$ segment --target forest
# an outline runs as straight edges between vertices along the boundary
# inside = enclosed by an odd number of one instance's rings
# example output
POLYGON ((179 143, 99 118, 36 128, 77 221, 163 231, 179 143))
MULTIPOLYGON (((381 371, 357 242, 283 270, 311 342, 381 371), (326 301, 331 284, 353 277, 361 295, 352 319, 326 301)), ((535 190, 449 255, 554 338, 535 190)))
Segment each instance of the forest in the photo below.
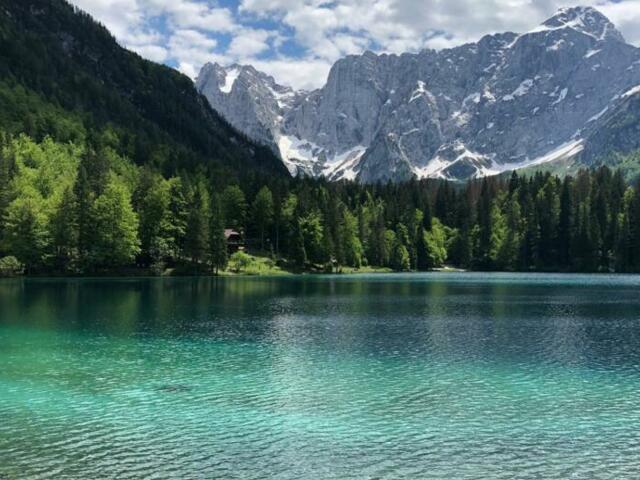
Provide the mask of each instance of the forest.
POLYGON ((528 177, 513 175, 476 180, 463 185, 434 180, 393 184, 363 185, 263 175, 221 176, 206 170, 179 171, 168 177, 157 167, 136 164, 116 151, 120 141, 115 130, 106 127, 91 143, 58 142, 46 136, 41 142, 24 135, 0 135, 0 273, 79 275, 140 273, 215 274, 227 270, 230 259, 223 230, 231 228, 243 233, 249 253, 263 257, 289 271, 339 272, 343 268, 386 267, 395 271, 425 271, 447 265, 471 270, 578 272, 640 272, 640 191, 626 184, 621 173, 606 168, 580 171, 573 179, 539 173, 528 177))

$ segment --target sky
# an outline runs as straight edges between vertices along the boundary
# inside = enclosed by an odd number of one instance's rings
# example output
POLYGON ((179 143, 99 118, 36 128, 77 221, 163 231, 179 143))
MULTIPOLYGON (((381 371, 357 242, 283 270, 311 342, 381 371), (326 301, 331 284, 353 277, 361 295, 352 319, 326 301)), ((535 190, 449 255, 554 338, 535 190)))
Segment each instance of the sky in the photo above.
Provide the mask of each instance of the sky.
MULTIPOLYGON (((301 89, 316 89, 324 84, 331 65, 339 58, 367 50, 392 53, 415 52, 425 48, 441 49, 479 40, 485 34, 505 31, 526 32, 554 14, 560 6, 574 6, 565 0, 70 0, 109 28, 120 44, 151 60, 169 65, 195 79, 203 64, 214 61, 225 66, 236 63, 249 64, 273 76, 279 83, 301 89)), ((581 0, 580 5, 593 5, 613 21, 629 42, 640 46, 640 0, 581 0)))

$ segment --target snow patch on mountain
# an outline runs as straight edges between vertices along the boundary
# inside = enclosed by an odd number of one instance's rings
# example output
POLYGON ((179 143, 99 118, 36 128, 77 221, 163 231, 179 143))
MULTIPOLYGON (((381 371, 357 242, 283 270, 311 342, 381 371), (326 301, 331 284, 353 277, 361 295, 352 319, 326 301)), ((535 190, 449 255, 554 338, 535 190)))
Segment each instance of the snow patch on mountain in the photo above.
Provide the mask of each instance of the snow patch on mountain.
POLYGON ((632 88, 625 92, 622 96, 622 98, 625 98, 630 97, 639 93, 640 93, 640 85, 639 85, 632 88))
POLYGON ((225 77, 224 84, 220 88, 221 93, 229 94, 232 90, 233 86, 235 83, 240 73, 240 68, 233 68, 227 71, 225 77))

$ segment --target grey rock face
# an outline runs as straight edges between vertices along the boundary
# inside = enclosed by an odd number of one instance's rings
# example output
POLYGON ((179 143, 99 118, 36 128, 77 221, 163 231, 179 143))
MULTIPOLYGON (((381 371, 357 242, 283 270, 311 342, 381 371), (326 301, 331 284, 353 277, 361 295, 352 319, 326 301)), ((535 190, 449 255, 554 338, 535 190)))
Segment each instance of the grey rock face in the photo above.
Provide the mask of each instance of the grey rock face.
POLYGON ((507 33, 485 36, 479 42, 441 51, 425 50, 417 54, 377 55, 370 52, 341 59, 332 68, 325 86, 313 92, 297 92, 277 84, 272 78, 248 66, 221 67, 209 64, 203 68, 196 85, 209 101, 230 123, 253 139, 271 146, 281 157, 291 173, 367 182, 403 180, 412 176, 462 180, 574 156, 593 145, 585 139, 592 138, 602 118, 628 90, 640 84, 640 50, 628 44, 607 18, 589 6, 564 9, 532 31, 524 34, 507 33))
POLYGON ((640 86, 631 89, 616 98, 603 114, 593 123, 592 127, 585 133, 584 150, 578 159, 580 165, 593 166, 603 161, 615 166, 620 158, 640 150, 640 86))
POLYGON ((277 154, 276 140, 274 134, 279 128, 284 110, 289 108, 295 97, 293 90, 276 84, 273 78, 256 70, 250 66, 244 66, 234 65, 228 68, 223 68, 218 65, 207 64, 202 69, 196 81, 196 86, 206 97, 210 103, 215 108, 236 128, 251 138, 259 142, 273 147, 277 154))

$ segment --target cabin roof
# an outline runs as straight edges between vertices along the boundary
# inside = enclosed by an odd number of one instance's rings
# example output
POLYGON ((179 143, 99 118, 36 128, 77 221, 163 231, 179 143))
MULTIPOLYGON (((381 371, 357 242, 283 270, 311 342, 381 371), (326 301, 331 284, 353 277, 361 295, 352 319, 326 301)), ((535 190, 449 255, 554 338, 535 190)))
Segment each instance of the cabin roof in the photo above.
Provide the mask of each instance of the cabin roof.
POLYGON ((239 237, 241 236, 239 232, 233 229, 225 229, 224 232, 225 237, 227 240, 232 237, 239 237))

